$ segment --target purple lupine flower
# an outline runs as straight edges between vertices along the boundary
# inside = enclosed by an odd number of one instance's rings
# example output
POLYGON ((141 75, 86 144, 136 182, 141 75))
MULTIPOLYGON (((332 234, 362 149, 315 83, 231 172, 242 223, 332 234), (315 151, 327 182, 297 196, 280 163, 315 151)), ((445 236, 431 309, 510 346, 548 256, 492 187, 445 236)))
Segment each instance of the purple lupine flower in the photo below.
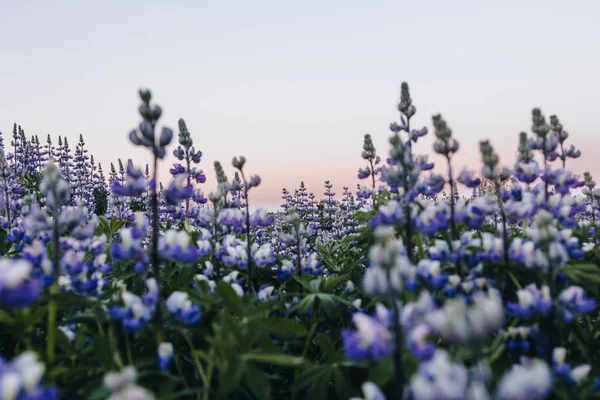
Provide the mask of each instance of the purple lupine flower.
POLYGON ((201 316, 200 308, 196 305, 192 304, 187 293, 179 291, 175 291, 167 298, 166 303, 167 309, 175 319, 184 325, 189 327, 197 325, 200 322, 201 316))
POLYGON ((523 289, 517 291, 518 303, 508 303, 506 306, 507 313, 512 317, 526 319, 539 315, 546 315, 552 310, 552 299, 549 286, 542 286, 541 290, 538 289, 535 284, 530 284, 523 289))
POLYGON ((187 232, 170 229, 164 233, 164 235, 159 238, 158 246, 158 250, 161 257, 166 260, 171 260, 186 263, 195 263, 200 257, 201 252, 191 243, 190 238, 187 232))
POLYGON ((282 263, 277 267, 276 277, 279 282, 283 282, 289 279, 293 276, 295 269, 293 262, 289 260, 285 259, 280 262, 282 263))
POLYGON ((380 360, 388 356, 394 349, 393 337, 389 330, 377 319, 362 313, 355 313, 352 318, 356 331, 346 329, 342 334, 344 349, 347 358, 353 361, 380 360))
POLYGON ((187 183, 187 174, 180 174, 175 176, 175 177, 171 183, 163 192, 166 202, 171 205, 177 205, 180 201, 191 198, 193 194, 193 186, 187 183))
POLYGON ((552 377, 551 370, 543 360, 522 358, 520 364, 514 364, 510 370, 500 379, 496 392, 496 398, 499 400, 542 400, 548 398, 552 390, 552 377))
POLYGON ((459 182, 466 186, 470 188, 474 188, 479 187, 481 183, 481 179, 474 177, 475 173, 474 171, 464 169, 460 173, 457 179, 458 181, 459 182))
POLYGON ((33 266, 29 261, 22 259, 12 259, 4 257, 0 259, 0 309, 17 309, 29 307, 35 303, 41 295, 41 291, 43 284, 41 280, 32 278, 33 266))
POLYGON ((257 297, 258 301, 262 303, 268 300, 277 299, 278 297, 279 296, 273 294, 275 287, 271 285, 263 285, 257 294, 257 297))
POLYGON ((412 355, 419 361, 428 361, 432 359, 436 350, 436 346, 428 342, 428 337, 433 334, 427 325, 422 324, 415 327, 410 333, 408 339, 408 348, 412 355))
POLYGON ((432 358, 428 361, 421 364, 418 373, 414 375, 410 382, 410 388, 411 398, 417 400, 444 399, 452 400, 464 399, 469 389, 469 377, 467 369, 461 364, 457 363, 451 361, 447 352, 443 350, 436 350, 432 358))
POLYGON ((168 342, 162 342, 158 347, 159 367, 160 371, 167 371, 172 363, 174 350, 172 343, 168 342))
POLYGON ((38 361, 38 357, 33 351, 27 351, 12 359, 9 363, 0 357, 0 393, 3 399, 28 400, 54 400, 58 399, 58 389, 51 387, 46 387, 42 386, 42 380, 45 369, 45 365, 38 361))
POLYGON ((363 394, 363 398, 354 397, 349 400, 386 400, 386 398, 382 392, 377 385, 372 382, 366 382, 362 384, 361 389, 363 394))
POLYGON ((134 167, 132 161, 129 159, 127 167, 127 178, 124 185, 118 182, 113 182, 112 191, 116 196, 133 197, 138 197, 147 191, 148 183, 146 178, 142 171, 134 167))
POLYGON ((573 321, 575 315, 590 313, 596 309, 596 304, 594 300, 587 297, 583 289, 577 286, 569 286, 560 293, 559 298, 559 315, 564 322, 569 323, 573 321))
POLYGON ((272 248, 269 243, 262 244, 259 248, 258 243, 254 243, 252 246, 252 256, 255 263, 258 268, 263 268, 271 265, 276 262, 276 258, 272 248))

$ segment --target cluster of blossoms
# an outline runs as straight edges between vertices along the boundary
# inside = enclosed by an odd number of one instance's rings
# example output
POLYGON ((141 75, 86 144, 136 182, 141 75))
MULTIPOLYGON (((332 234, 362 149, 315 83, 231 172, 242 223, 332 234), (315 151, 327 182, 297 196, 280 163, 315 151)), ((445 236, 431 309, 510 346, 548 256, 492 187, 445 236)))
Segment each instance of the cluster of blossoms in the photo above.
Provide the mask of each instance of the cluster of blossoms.
POLYGON ((36 354, 32 352, 24 352, 9 362, 0 357, 0 398, 5 399, 23 400, 34 399, 38 399, 49 400, 58 399, 58 391, 56 388, 46 387, 42 385, 42 379, 44 374, 45 368, 44 364, 39 362, 36 354))
MULTIPOLYGON (((590 174, 580 177, 566 169, 566 161, 581 156, 579 151, 565 144, 568 135, 555 115, 547 122, 539 109, 532 111, 532 135, 520 134, 516 164, 503 168, 490 141, 480 142, 481 173, 466 168, 455 174, 453 163, 460 146, 447 122, 439 114, 432 117, 433 150, 445 164, 436 168, 426 155, 415 154, 419 140, 430 132, 412 127, 416 110, 407 85, 402 84, 399 105, 400 121, 392 123, 389 158, 378 155, 372 135, 365 134, 358 178, 367 182, 354 192, 345 186, 338 196, 332 182, 326 181, 321 196, 308 191, 303 181, 293 193, 284 188, 281 211, 250 210, 253 190, 262 183, 258 175, 249 175, 244 156, 232 158, 233 179, 229 179, 222 164, 215 162, 217 189, 206 196, 199 187, 208 179, 198 166, 202 158, 183 119, 179 119, 179 144, 172 154, 180 161, 171 168, 172 179, 164 188, 157 178, 158 161, 165 158, 174 133, 167 127, 157 128, 163 110, 151 102, 151 92, 140 90, 142 122, 128 135, 132 143, 151 151, 153 167, 137 168, 132 160, 112 166, 107 182, 80 139, 73 156, 66 139, 42 146, 36 136, 29 141, 20 127, 15 129, 9 154, 0 146, 0 224, 7 240, 0 243, 0 310, 13 327, 43 319, 47 327, 25 330, 25 338, 0 349, 15 353, 43 335, 47 363, 57 377, 70 361, 75 370, 78 356, 101 346, 111 350, 106 364, 120 371, 105 374, 104 384, 108 399, 156 398, 138 379, 133 353, 139 352, 168 377, 177 370, 180 387, 193 392, 191 379, 201 379, 206 399, 216 394, 210 386, 225 378, 213 372, 238 364, 246 368, 254 361, 304 365, 305 358, 314 357, 314 370, 335 371, 323 381, 339 390, 343 367, 371 369, 391 360, 394 376, 380 387, 369 381, 345 385, 365 399, 445 399, 542 399, 562 390, 573 398, 591 395, 600 385, 592 385, 598 358, 577 348, 598 337, 595 326, 598 251, 595 222, 600 218, 600 192, 590 174), (301 360, 242 349, 247 343, 229 343, 224 336, 240 337, 245 336, 271 351, 295 351, 297 345, 283 342, 286 335, 306 337, 301 360), (83 303, 73 312, 58 306, 75 298, 83 303), (29 188, 23 174, 39 174, 39 185, 29 188), (62 332, 68 345, 59 346, 56 332, 62 332), (94 324, 82 324, 94 312, 94 324), (473 194, 461 197, 459 186, 473 194), (263 321, 268 328, 251 329, 263 321)), ((40 385, 44 367, 27 351, 7 361, 0 360, 0 399, 57 398, 57 391, 40 385)), ((249 388, 276 380, 260 369, 241 371, 236 374, 249 388)))

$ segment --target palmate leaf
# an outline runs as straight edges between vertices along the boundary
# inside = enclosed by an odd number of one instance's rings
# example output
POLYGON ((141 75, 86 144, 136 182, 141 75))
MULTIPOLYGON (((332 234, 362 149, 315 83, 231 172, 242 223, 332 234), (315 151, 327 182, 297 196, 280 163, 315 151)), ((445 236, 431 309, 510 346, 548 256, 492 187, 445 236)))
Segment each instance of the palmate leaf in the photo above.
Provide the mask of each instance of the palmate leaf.
POLYGON ((292 319, 288 319, 277 317, 272 317, 255 321, 260 325, 269 332, 277 336, 286 337, 302 337, 307 335, 307 331, 305 327, 300 323, 292 319))
POLYGON ((278 354, 255 352, 250 352, 242 355, 240 359, 247 361, 252 361, 269 364, 276 365, 295 367, 300 366, 306 363, 306 360, 302 357, 294 356, 283 354, 278 354))
POLYGON ((293 389, 294 398, 303 398, 312 399, 313 397, 322 398, 327 392, 327 387, 334 370, 331 365, 325 364, 327 365, 312 366, 300 372, 294 381, 292 391, 293 389), (299 396, 306 391, 310 391, 312 395, 299 396))
POLYGON ((223 281, 219 281, 217 284, 217 295, 222 299, 225 304, 227 308, 239 315, 244 315, 244 307, 241 299, 240 298, 231 286, 231 285, 223 281))

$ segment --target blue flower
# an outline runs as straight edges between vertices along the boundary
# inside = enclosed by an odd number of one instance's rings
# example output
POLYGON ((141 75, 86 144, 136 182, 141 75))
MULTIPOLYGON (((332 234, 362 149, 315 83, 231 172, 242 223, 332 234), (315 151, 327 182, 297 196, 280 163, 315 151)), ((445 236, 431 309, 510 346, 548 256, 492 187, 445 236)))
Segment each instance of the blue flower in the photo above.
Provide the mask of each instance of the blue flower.
POLYGON ((197 325, 200 321, 201 317, 200 307, 192 304, 187 293, 179 291, 174 291, 168 298, 166 302, 167 309, 175 319, 184 325, 189 327, 197 325))
POLYGON ((28 261, 21 259, 0 258, 0 309, 17 309, 29 307, 37 301, 41 294, 43 283, 40 279, 32 279, 33 265, 28 261))
POLYGON ((343 331, 342 336, 346 357, 351 360, 356 362, 371 360, 377 361, 386 358, 394 350, 393 336, 383 323, 377 319, 365 314, 359 312, 354 314, 352 318, 356 330, 354 331, 347 329, 343 331))
POLYGON ((577 286, 570 286, 562 291, 559 296, 559 315, 564 322, 569 323, 573 321, 575 315, 580 314, 592 313, 596 308, 596 304, 594 300, 587 297, 583 289, 577 286))
POLYGON ((172 362, 173 358, 173 347, 172 343, 168 342, 164 342, 159 345, 158 349, 159 365, 160 371, 164 371, 168 370, 172 362))

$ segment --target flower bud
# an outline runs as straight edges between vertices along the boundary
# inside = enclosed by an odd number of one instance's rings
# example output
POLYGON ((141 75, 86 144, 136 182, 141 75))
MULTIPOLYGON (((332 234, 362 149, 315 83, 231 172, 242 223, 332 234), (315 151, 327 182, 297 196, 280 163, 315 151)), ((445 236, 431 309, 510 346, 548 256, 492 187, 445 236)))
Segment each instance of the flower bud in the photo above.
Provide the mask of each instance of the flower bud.
POLYGON ((146 89, 139 89, 139 91, 138 92, 141 99, 144 103, 149 103, 151 99, 151 94, 150 90, 146 89))
POLYGON ((234 157, 232 161, 232 163, 233 167, 242 170, 246 160, 244 156, 240 156, 238 159, 238 157, 234 157))

